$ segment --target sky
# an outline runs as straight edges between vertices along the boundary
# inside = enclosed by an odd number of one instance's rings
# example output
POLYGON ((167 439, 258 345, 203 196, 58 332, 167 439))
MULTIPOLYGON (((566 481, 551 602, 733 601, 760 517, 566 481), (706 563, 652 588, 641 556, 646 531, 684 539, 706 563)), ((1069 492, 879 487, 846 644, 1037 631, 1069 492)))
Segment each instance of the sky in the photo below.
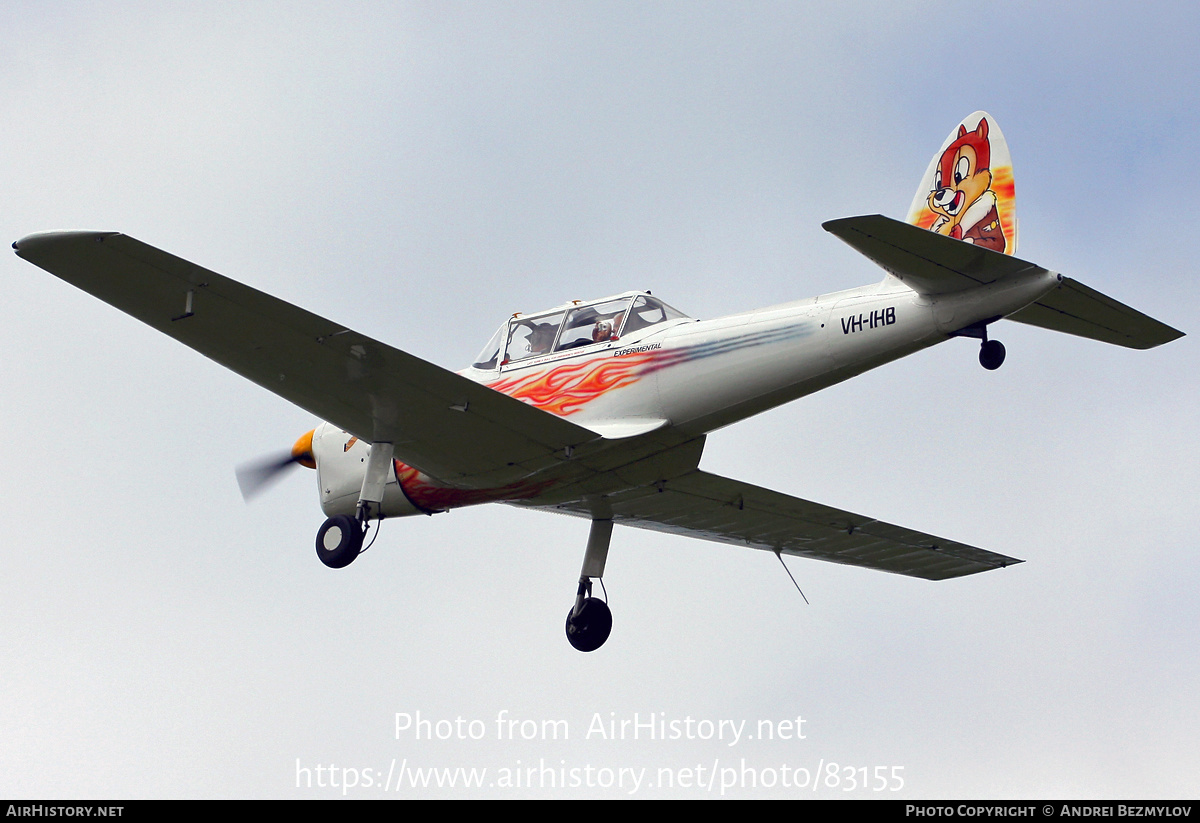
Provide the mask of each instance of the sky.
POLYGON ((879 281, 882 272, 820 227, 824 220, 871 212, 903 217, 929 159, 961 117, 982 108, 1002 127, 1013 156, 1022 257, 1081 281, 1193 336, 1141 353, 1006 322, 991 329, 1009 351, 999 372, 979 368, 974 341, 957 339, 710 435, 701 468, 1024 559, 1018 567, 937 583, 799 559, 789 561, 808 606, 770 554, 624 528, 615 531, 604 580, 615 623, 610 641, 592 655, 572 651, 562 633, 586 544, 587 522, 494 505, 386 522, 374 547, 346 570, 327 570, 313 554, 321 516, 313 473, 299 470, 248 506, 240 499, 233 467, 288 447, 317 420, 15 256, 0 260, 1 520, 8 558, 0 586, 0 796, 54 798, 284 798, 523 797, 1194 798, 1200 759, 1196 490, 1198 486, 1195 269, 1200 9, 1185 3, 993 3, 984 22, 962 3, 7 3, 0 7, 0 237, 63 229, 121 231, 448 368, 464 367, 507 315, 641 288, 702 319, 879 281))

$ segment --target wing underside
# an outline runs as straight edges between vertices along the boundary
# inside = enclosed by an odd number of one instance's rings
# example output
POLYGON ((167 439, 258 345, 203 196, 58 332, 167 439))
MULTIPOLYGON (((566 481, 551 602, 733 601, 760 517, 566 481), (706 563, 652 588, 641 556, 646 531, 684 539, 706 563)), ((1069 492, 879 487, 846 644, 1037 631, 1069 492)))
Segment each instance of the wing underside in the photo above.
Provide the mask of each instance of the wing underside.
POLYGON ((118 308, 301 407, 367 441, 393 441, 397 457, 449 483, 475 487, 504 485, 562 462, 569 451, 599 439, 595 433, 238 282, 121 234, 72 232, 28 236, 13 245, 19 256, 118 308))
POLYGON ((594 518, 608 518, 625 525, 770 551, 934 580, 956 577, 1016 564, 1020 560, 698 470, 662 483, 609 495, 601 501, 591 499, 556 505, 555 509, 570 514, 594 518))

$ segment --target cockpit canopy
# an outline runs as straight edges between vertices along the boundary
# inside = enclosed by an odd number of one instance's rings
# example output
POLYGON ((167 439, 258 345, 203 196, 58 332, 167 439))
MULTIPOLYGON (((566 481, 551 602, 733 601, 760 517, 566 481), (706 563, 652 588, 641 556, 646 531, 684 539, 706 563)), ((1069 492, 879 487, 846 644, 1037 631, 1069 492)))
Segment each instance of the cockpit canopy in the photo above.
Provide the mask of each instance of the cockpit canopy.
POLYGON ((473 364, 474 368, 487 370, 525 359, 616 340, 668 321, 690 318, 647 293, 629 293, 621 296, 586 303, 577 301, 566 306, 531 315, 517 314, 498 329, 473 364))

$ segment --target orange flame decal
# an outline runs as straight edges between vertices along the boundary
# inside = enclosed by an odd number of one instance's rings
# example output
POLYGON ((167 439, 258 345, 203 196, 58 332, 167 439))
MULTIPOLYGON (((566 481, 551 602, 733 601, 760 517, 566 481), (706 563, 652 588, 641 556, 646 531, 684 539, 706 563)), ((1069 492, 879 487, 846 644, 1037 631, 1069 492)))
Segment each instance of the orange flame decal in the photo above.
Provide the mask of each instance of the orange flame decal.
POLYGON ((539 374, 497 381, 487 385, 498 391, 560 416, 566 416, 578 411, 590 401, 607 392, 635 382, 642 376, 646 364, 655 357, 651 352, 625 356, 595 360, 561 366, 539 374))
POLYGON ((992 169, 993 175, 992 189, 997 196, 999 217, 1006 242, 1005 249, 1011 254, 1015 244, 1016 223, 1015 212, 1015 187, 1012 166, 1004 166, 992 169))

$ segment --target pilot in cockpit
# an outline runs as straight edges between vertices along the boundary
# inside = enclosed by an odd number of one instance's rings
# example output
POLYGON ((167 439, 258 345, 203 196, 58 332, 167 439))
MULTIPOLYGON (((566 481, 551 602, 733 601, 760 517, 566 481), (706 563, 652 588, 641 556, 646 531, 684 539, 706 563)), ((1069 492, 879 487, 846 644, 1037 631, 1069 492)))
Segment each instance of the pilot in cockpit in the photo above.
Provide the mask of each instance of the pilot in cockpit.
POLYGON ((528 340, 529 351, 531 355, 538 355, 548 353, 552 347, 558 327, 556 323, 530 323, 531 330, 528 340))

